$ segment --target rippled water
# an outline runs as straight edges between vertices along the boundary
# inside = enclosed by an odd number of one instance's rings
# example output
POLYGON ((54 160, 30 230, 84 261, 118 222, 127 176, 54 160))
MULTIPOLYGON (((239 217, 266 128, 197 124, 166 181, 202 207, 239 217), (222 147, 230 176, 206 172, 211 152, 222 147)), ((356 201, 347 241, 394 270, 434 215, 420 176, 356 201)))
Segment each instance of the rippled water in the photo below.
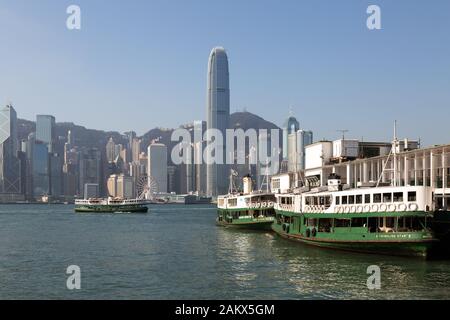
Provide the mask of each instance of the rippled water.
POLYGON ((0 205, 0 299, 245 299, 450 299, 450 261, 425 261, 417 259, 349 253, 311 247, 280 238, 270 232, 242 231, 222 228, 215 225, 215 208, 211 206, 187 206, 171 205, 151 206, 149 214, 75 214, 71 205, 0 205), (81 291, 71 291, 66 288, 66 267, 73 264, 81 267, 81 291), (366 269, 370 265, 378 265, 381 269, 381 290, 368 290, 366 269))

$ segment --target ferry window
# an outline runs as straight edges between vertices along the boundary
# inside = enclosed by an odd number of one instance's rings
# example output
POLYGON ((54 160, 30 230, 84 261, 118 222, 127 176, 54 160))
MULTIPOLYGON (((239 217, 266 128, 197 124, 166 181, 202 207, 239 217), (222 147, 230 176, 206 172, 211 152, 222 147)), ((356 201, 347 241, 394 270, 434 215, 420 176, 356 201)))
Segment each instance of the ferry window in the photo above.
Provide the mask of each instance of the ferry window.
POLYGON ((362 204, 362 195, 356 195, 356 204, 362 204))
POLYGON ((324 197, 319 197, 319 205, 325 205, 325 201, 324 197))
POLYGON ((374 194, 373 197, 373 202, 376 203, 381 203, 381 194, 374 194))
POLYGON ((318 219, 314 219, 311 218, 307 219, 307 226, 311 227, 315 227, 317 225, 317 221, 316 220, 318 219))
POLYGON ((331 198, 332 200, 331 196, 326 196, 325 199, 325 206, 329 207, 331 204, 331 198))
POLYGON ((335 219, 334 224, 335 227, 350 227, 350 224, 351 220, 349 219, 335 219))
POLYGON ((403 192, 397 192, 393 194, 394 203, 395 202, 403 202, 403 192))
POLYGON ((377 218, 375 217, 370 217, 368 218, 368 222, 369 232, 372 233, 378 232, 377 231, 377 218))
POLYGON ((412 229, 415 230, 423 230, 425 227, 425 218, 413 217, 412 222, 412 229))
POLYGON ((365 227, 367 223, 367 218, 352 218, 351 221, 351 227, 355 228, 356 227, 365 227))
POLYGON ((354 204, 355 202, 355 196, 351 195, 353 196, 349 196, 349 204, 354 204))
POLYGON ((319 232, 329 232, 331 231, 331 227, 332 219, 319 219, 318 233, 319 232))
POLYGON ((346 196, 342 196, 342 204, 347 204, 348 202, 348 197, 346 196))
POLYGON ((416 201, 417 197, 416 196, 416 192, 408 192, 408 201, 416 201))
POLYGON ((370 203, 370 194, 367 194, 363 197, 365 197, 365 202, 366 204, 370 203))
POLYGON ((385 227, 390 228, 394 228, 395 226, 395 218, 393 217, 386 217, 386 222, 385 227))
POLYGON ((306 205, 310 205, 310 197, 306 197, 305 199, 305 203, 306 205))
POLYGON ((383 202, 392 202, 392 193, 383 193, 383 202))
POLYGON ((339 205, 340 203, 340 197, 338 196, 335 197, 336 201, 336 205, 339 205))

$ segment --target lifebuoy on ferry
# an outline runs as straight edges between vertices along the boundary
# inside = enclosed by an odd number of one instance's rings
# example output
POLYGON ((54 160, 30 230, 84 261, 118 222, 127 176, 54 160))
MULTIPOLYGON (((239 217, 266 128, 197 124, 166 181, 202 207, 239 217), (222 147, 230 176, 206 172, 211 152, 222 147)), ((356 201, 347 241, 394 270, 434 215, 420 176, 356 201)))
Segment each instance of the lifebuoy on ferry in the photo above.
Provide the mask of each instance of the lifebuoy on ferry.
POLYGON ((407 207, 407 205, 403 203, 402 203, 398 205, 398 210, 401 211, 406 211, 407 207))
POLYGON ((358 213, 362 213, 363 211, 363 206, 362 205, 358 205, 357 207, 357 211, 358 213))
POLYGON ((267 205, 267 203, 266 202, 262 202, 262 207, 264 207, 264 209, 267 205))
POLYGON ((356 206, 352 205, 351 208, 351 213, 356 213, 356 206))
POLYGON ((418 210, 418 205, 416 203, 412 203, 410 204, 409 205, 409 210, 414 211, 418 210))
POLYGON ((350 213, 350 208, 351 207, 347 206, 345 208, 345 213, 350 213))
POLYGON ((381 204, 380 207, 380 211, 382 212, 386 212, 387 208, 387 205, 385 204, 381 204))
POLYGON ((366 212, 370 212, 370 205, 365 205, 364 208, 365 213, 366 212))
POLYGON ((373 204, 371 208, 371 211, 374 212, 378 212, 379 210, 379 208, 377 204, 373 204))
POLYGON ((339 207, 335 206, 334 209, 334 213, 338 213, 339 211, 339 207))
POLYGON ((390 212, 395 212, 397 208, 395 204, 389 204, 388 208, 390 212))

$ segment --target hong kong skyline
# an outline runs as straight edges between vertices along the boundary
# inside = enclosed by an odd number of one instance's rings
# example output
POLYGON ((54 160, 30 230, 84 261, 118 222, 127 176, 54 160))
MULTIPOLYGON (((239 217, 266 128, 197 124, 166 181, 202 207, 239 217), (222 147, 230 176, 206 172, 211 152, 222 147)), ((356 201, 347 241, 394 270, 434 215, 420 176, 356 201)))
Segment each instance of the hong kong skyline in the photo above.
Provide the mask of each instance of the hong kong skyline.
POLYGON ((123 132, 134 130, 140 135, 155 127, 175 128, 183 123, 205 119, 207 58, 212 47, 222 46, 228 51, 230 66, 231 112, 247 110, 281 126, 291 109, 304 128, 314 130, 318 139, 333 139, 339 137, 338 129, 348 129, 350 137, 369 140, 386 140, 391 138, 393 119, 399 120, 399 135, 413 139, 421 139, 424 145, 446 143, 448 131, 445 120, 450 114, 448 80, 450 46, 442 40, 450 29, 444 22, 450 5, 444 1, 437 1, 425 11, 422 3, 378 1, 383 13, 381 30, 371 31, 365 27, 367 1, 328 3, 286 1, 281 4, 269 1, 242 3, 235 1, 225 3, 197 1, 188 4, 158 1, 152 2, 137 1, 124 12, 121 4, 78 1, 82 14, 82 30, 70 31, 65 26, 67 1, 31 3, 22 0, 0 4, 1 37, 5 48, 0 54, 0 100, 3 106, 10 102, 20 111, 19 117, 32 121, 37 114, 52 114, 61 122, 72 122, 89 128, 123 132))

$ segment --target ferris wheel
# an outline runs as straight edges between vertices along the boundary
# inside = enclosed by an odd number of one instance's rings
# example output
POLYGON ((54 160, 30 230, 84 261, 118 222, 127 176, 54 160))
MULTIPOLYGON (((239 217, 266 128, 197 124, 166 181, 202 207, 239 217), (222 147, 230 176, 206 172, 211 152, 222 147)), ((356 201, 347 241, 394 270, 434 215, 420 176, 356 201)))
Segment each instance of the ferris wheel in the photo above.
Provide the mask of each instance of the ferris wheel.
POLYGON ((158 185, 155 179, 152 177, 149 178, 147 175, 142 175, 137 182, 136 189, 137 197, 140 199, 145 199, 149 200, 153 199, 155 195, 158 191, 158 185))

